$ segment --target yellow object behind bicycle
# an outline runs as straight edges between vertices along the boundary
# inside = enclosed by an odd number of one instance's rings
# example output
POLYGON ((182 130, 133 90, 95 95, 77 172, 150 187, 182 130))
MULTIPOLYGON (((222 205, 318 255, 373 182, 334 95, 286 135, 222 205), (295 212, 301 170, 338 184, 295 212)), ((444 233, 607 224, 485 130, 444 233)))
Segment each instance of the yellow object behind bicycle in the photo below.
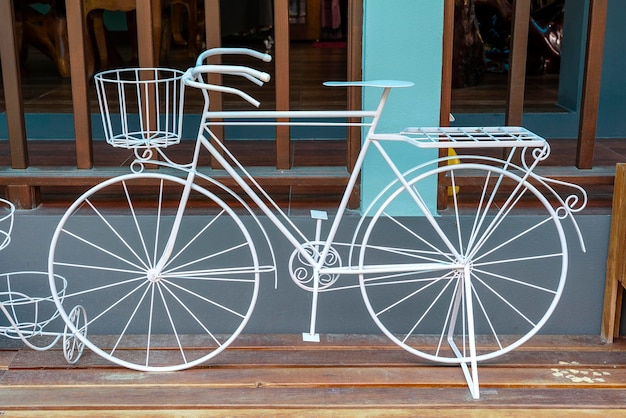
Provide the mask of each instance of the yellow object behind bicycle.
MULTIPOLYGON (((452 186, 448 186, 447 191, 449 197, 453 196, 454 194, 458 194, 460 190, 460 186, 454 186, 454 190, 452 186)), ((459 164, 460 164, 460 159, 458 158, 453 158, 449 160, 448 161, 448 165, 459 164)), ((453 148, 448 148, 448 157, 457 156, 457 154, 453 148)))

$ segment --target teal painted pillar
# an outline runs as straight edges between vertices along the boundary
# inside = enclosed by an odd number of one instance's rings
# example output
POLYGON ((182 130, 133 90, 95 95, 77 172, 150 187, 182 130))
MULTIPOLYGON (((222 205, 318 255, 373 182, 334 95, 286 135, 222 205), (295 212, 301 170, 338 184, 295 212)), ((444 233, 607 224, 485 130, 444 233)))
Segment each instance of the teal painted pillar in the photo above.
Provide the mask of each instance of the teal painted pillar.
POLYGON ((609 0, 608 4, 601 86, 598 120, 598 128, 597 137, 603 137, 626 138, 626 132, 626 95, 626 61, 624 57, 626 41, 626 29, 624 23, 624 17, 626 13, 626 1, 620 0, 609 0))
MULTIPOLYGON (((393 90, 377 131, 381 132, 397 132, 409 126, 437 126, 439 122, 442 62, 443 2, 428 0, 364 0, 363 53, 363 76, 364 80, 391 79, 410 81, 416 83, 413 88, 393 90)), ((366 160, 362 175, 362 209, 366 209, 379 193, 394 177, 376 151, 371 151, 366 160)), ((425 161, 436 157, 436 150, 422 150, 403 144, 394 144, 389 151, 402 169, 407 169, 425 161)), ((380 96, 380 90, 364 89, 363 100, 365 108, 374 108, 380 96)), ((434 208, 436 204, 436 184, 431 184, 421 191, 428 199, 428 204, 434 208)), ((407 205, 401 205, 397 208, 398 214, 409 214, 407 205)))

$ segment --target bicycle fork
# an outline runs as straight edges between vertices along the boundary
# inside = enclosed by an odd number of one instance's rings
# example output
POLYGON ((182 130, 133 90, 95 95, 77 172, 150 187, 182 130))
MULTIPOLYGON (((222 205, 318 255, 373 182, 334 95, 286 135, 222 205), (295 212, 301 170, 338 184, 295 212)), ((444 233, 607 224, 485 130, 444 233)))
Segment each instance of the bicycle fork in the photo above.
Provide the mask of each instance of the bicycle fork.
POLYGON ((163 270, 169 261, 173 251, 186 206, 190 195, 195 175, 194 170, 190 170, 187 175, 186 182, 182 192, 173 225, 163 252, 155 266, 150 270, 148 272, 148 280, 155 282, 159 281, 163 270))

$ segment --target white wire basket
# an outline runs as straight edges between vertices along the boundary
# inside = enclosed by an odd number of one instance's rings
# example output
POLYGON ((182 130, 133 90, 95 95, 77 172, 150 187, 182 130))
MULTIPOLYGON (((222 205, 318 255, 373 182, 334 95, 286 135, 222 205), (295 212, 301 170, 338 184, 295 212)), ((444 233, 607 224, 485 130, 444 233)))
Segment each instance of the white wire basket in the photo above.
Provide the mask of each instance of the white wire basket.
POLYGON ((160 68, 130 68, 104 71, 94 75, 95 84, 105 136, 108 143, 114 147, 137 148, 166 147, 180 142, 182 130, 183 98, 182 71, 174 69, 160 68))
MULTIPOLYGON (((0 315, 0 335, 14 339, 19 339, 42 335, 44 328, 58 317, 59 313, 50 292, 48 272, 22 271, 0 274, 0 311, 5 314, 3 319, 0 315)), ((55 276, 59 297, 63 299, 67 284, 66 279, 60 276, 55 276)))
POLYGON ((10 243, 14 217, 15 207, 12 203, 4 199, 0 198, 0 250, 6 248, 10 243))

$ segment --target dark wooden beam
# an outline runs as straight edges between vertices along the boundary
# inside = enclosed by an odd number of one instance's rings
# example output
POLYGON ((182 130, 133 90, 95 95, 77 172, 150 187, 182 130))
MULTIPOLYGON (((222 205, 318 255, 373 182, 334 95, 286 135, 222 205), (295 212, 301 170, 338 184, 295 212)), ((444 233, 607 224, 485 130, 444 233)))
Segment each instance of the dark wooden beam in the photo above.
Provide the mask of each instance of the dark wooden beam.
MULTIPOLYGON (((453 62, 455 4, 455 0, 445 0, 444 5, 442 48, 442 68, 441 89, 440 108, 439 125, 445 127, 450 125, 452 84, 453 62)), ((438 183, 436 196, 437 202, 437 208, 441 210, 446 208, 447 204, 447 187, 443 182, 443 173, 438 176, 438 183)), ((448 154, 448 149, 438 149, 438 157, 444 157, 448 154)))
MULTIPOLYGON (((347 80, 354 81, 362 80, 362 36, 363 14, 363 0, 349 0, 348 18, 347 67, 347 80)), ((347 165, 350 172, 354 166, 360 150, 361 144, 361 131, 360 127, 348 127, 347 165)), ((362 107, 361 88, 350 88, 347 93, 348 109, 353 110, 360 110, 362 107)))
POLYGON ((84 12, 82 2, 78 1, 67 1, 66 6, 67 25, 70 51, 70 63, 75 136, 77 167, 81 169, 89 169, 93 167, 93 156, 89 98, 88 91, 88 79, 85 40, 88 39, 84 25, 84 12))
MULTIPOLYGON (((363 0, 348 0, 348 28, 347 51, 347 80, 356 81, 362 79, 362 38, 363 16, 363 0)), ((361 129, 357 126, 347 127, 347 167, 349 172, 352 172, 361 149, 361 129)), ((362 93, 360 88, 350 88, 347 93, 348 107, 349 110, 360 110, 362 107, 362 93)), ((358 208, 360 205, 360 182, 354 188, 350 197, 349 208, 358 208)))
MULTIPOLYGON (((205 0, 205 30, 206 50, 221 47, 221 12, 219 0, 205 0)), ((212 111, 223 111, 223 96, 218 92, 209 92, 210 102, 212 111)), ((225 140, 225 134, 223 125, 214 125, 211 129, 218 139, 225 140)), ((222 75, 213 73, 208 75, 207 80, 210 84, 222 85, 222 75)), ((222 61, 221 56, 217 55, 209 58, 207 63, 214 64, 220 64, 222 61)), ((214 168, 219 168, 219 165, 215 159, 211 159, 211 166, 214 168)), ((219 153, 224 154, 220 147, 216 147, 219 153)))
POLYGON ((524 101, 528 35, 530 18, 530 0, 513 0, 513 13, 511 25, 511 32, 508 87, 507 96, 507 106, 505 118, 505 124, 508 126, 521 126, 522 124, 524 101))
POLYGON ((601 82, 602 64, 604 48, 604 41, 608 0, 590 0, 589 11, 583 81, 576 161, 576 167, 583 169, 592 168, 597 124, 597 119, 601 82))
MULTIPOLYGON (((290 106, 289 46, 290 42, 288 14, 288 0, 274 0, 274 9, 275 58, 275 73, 274 77, 276 92, 276 110, 289 110, 290 106)), ((290 130, 288 126, 276 126, 276 146, 277 151, 276 160, 276 167, 279 169, 291 169, 291 151, 290 130)))
POLYGON ((139 65, 146 68, 157 67, 161 40, 160 39, 162 22, 161 21, 161 0, 136 0, 137 37, 139 65))
POLYGON ((443 30, 442 45, 442 68, 441 89, 439 125, 443 127, 449 126, 451 109, 452 73, 453 48, 454 44, 454 16, 455 0, 444 0, 443 30))
POLYGON ((12 0, 0 1, 0 59, 2 67, 4 93, 5 97, 8 132, 12 167, 18 169, 25 168, 29 165, 24 116, 24 107, 20 73, 19 48, 15 24, 15 16, 12 0))

